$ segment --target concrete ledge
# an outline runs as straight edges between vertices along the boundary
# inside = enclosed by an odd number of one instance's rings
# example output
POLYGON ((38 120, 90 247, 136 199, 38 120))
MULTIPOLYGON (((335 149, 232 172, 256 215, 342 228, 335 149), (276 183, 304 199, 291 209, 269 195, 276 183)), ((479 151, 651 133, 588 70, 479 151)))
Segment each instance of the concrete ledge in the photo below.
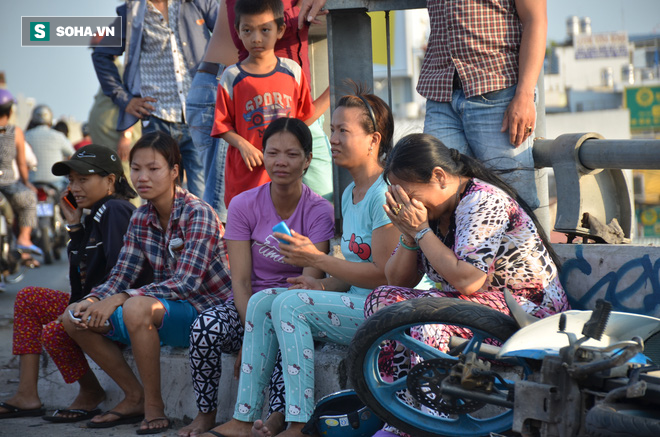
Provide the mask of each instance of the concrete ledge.
MULTIPOLYGON (((161 386, 168 418, 184 420, 194 418, 197 413, 189 368, 188 349, 161 347, 161 386)), ((315 397, 317 401, 324 395, 347 388, 348 382, 345 361, 347 347, 330 344, 320 344, 315 347, 315 370, 316 374, 315 397)), ((56 367, 46 354, 42 354, 43 365, 40 370, 39 391, 41 399, 49 409, 66 407, 78 392, 78 384, 66 384, 56 367)), ((222 355, 222 374, 220 382, 219 403, 217 420, 221 422, 229 420, 233 413, 238 383, 233 377, 235 355, 222 355)), ((122 393, 118 386, 90 359, 91 366, 109 396, 100 408, 104 410, 110 409, 122 399, 122 393)), ((137 371, 132 354, 129 349, 123 353, 127 361, 137 375, 137 371)))

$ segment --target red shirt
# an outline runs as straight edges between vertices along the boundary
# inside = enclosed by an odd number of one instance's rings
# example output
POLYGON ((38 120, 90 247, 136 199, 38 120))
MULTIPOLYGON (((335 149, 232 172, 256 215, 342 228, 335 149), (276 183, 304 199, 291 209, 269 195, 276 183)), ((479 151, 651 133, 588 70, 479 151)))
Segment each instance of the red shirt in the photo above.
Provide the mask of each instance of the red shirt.
POLYGON ((83 139, 74 145, 73 146, 75 150, 78 150, 83 147, 87 145, 92 144, 92 140, 90 139, 83 139))
MULTIPOLYGON (((308 87, 311 82, 309 57, 308 56, 308 27, 304 26, 300 31, 298 28, 298 22, 299 8, 295 6, 299 0, 283 0, 284 10, 284 21, 286 25, 286 29, 282 38, 278 40, 275 46, 275 52, 276 56, 292 59, 301 66, 307 81, 308 87)), ((248 54, 237 34, 234 24, 235 17, 234 8, 236 0, 226 0, 231 37, 239 52, 239 62, 247 58, 248 54)))
POLYGON ((457 70, 461 80, 466 98, 514 86, 518 80, 518 59, 522 34, 522 26, 515 7, 515 0, 427 0, 427 7, 429 12, 431 29, 417 87, 417 91, 425 98, 441 102, 451 101, 453 74, 457 70))
MULTIPOLYGON (((211 135, 217 137, 233 129, 256 148, 262 151, 262 140, 263 132, 272 120, 283 117, 290 117, 304 120, 313 115, 314 110, 308 85, 299 65, 290 59, 278 58, 278 64, 273 71, 265 75, 253 75, 245 71, 237 64, 226 68, 221 78, 218 88, 213 127, 211 135)), ((245 164, 239 150, 230 146, 227 151, 225 170, 225 203, 227 207, 235 195, 270 181, 263 165, 250 171, 245 164)))

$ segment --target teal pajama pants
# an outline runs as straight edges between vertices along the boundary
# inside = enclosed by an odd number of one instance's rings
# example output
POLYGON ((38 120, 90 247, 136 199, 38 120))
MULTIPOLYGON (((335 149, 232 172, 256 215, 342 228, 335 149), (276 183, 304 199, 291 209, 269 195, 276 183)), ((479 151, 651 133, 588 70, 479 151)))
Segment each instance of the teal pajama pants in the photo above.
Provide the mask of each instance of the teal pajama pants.
POLYGON ((264 400, 264 391, 268 384, 279 348, 281 352, 286 396, 286 422, 306 423, 311 417, 315 406, 314 391, 314 339, 345 345, 349 344, 358 328, 364 320, 364 304, 367 296, 336 292, 277 288, 264 290, 253 295, 248 303, 242 353, 241 371, 234 417, 238 420, 252 422, 260 418, 264 400))

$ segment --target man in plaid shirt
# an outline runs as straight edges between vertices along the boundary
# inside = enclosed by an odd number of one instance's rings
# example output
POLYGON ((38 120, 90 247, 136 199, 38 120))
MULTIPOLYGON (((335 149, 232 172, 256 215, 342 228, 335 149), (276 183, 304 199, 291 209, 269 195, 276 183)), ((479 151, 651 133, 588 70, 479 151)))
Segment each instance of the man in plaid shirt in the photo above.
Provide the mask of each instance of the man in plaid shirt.
POLYGON ((536 191, 532 150, 536 113, 535 88, 544 59, 547 27, 546 0, 427 0, 427 6, 430 16, 431 30, 417 88, 418 92, 427 99, 424 131, 435 136, 449 147, 476 158, 493 168, 517 170, 502 175, 533 209, 539 206, 536 191))
MULTIPOLYGON (((418 92, 427 99, 424 132, 434 135, 447 146, 475 158, 496 169, 513 169, 517 171, 502 175, 533 209, 539 206, 536 190, 532 152, 536 113, 535 87, 544 60, 547 28, 546 0, 427 0, 431 30, 417 88, 418 92)), ((327 14, 328 10, 322 10, 327 0, 303 0, 300 5, 299 28, 306 22, 318 24, 317 16, 327 14)))

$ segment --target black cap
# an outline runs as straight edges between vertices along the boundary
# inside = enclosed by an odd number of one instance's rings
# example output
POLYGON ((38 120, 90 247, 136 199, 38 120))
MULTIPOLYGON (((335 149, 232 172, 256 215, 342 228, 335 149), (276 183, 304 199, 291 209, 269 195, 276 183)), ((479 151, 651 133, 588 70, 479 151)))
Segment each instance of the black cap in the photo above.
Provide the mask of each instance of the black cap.
POLYGON ((69 174, 71 170, 81 174, 99 174, 103 176, 110 174, 114 174, 118 176, 123 175, 123 166, 116 152, 104 146, 91 144, 81 148, 73 154, 70 160, 57 162, 52 167, 52 174, 59 176, 64 176, 69 174))

